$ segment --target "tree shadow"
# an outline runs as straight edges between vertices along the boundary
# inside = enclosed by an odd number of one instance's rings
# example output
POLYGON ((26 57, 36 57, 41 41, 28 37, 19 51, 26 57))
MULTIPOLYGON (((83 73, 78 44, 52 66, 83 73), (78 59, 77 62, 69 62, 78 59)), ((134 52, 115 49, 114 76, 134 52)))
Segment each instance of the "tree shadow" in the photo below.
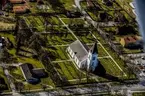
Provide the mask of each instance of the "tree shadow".
POLYGON ((33 54, 33 52, 20 48, 20 52, 21 51, 28 53, 33 54))
POLYGON ((0 96, 2 96, 1 93, 5 92, 4 91, 4 90, 8 90, 8 86, 5 81, 4 78, 0 77, 0 92, 0 96))
POLYGON ((122 80, 117 77, 114 76, 105 72, 107 71, 105 69, 100 62, 99 60, 99 63, 94 72, 93 71, 94 74, 104 78, 112 81, 123 82, 122 80))
POLYGON ((48 1, 51 5, 53 10, 58 11, 58 10, 64 12, 66 11, 65 7, 62 5, 65 5, 61 2, 59 1, 61 0, 48 0, 48 1))
MULTIPOLYGON (((41 61, 43 65, 44 65, 46 70, 48 73, 48 75, 52 80, 56 87, 57 86, 62 86, 70 84, 69 83, 66 78, 67 77, 65 77, 62 75, 61 74, 56 68, 54 65, 55 64, 52 64, 49 57, 49 53, 44 53, 42 56, 42 57, 41 61)), ((61 68, 59 67, 61 66, 57 65, 58 68, 61 68)))

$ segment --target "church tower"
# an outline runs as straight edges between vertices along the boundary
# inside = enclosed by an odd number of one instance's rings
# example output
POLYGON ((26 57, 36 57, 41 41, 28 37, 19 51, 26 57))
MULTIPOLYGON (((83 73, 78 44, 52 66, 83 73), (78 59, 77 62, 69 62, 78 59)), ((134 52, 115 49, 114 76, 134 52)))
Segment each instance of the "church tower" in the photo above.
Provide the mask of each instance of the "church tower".
POLYGON ((99 61, 98 63, 98 55, 97 42, 95 43, 94 44, 90 49, 88 53, 87 64, 87 70, 89 71, 93 71, 91 72, 95 71, 95 69, 98 65, 99 61))

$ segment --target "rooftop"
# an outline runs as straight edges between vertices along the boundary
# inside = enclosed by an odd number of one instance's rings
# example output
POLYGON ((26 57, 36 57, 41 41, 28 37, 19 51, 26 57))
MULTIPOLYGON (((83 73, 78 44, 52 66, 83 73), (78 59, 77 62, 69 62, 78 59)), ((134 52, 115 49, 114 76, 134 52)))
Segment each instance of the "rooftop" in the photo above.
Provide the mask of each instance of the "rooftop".
POLYGON ((84 44, 78 40, 77 40, 71 44, 70 43, 70 47, 75 54, 76 56, 79 60, 80 62, 83 58, 83 57, 87 55, 88 53, 87 49, 89 48, 85 48, 88 46, 84 46, 84 44))
POLYGON ((20 3, 24 2, 24 0, 8 0, 12 3, 20 3))
POLYGON ((139 41, 139 37, 137 36, 128 36, 121 38, 124 39, 124 40, 126 44, 131 43, 135 43, 138 39, 139 41))
POLYGON ((27 12, 25 11, 29 8, 27 6, 23 5, 21 6, 15 6, 14 5, 13 10, 15 13, 20 12, 27 12))
POLYGON ((19 67, 22 69, 22 74, 23 72, 24 77, 26 80, 31 79, 32 79, 32 74, 30 70, 31 69, 33 68, 31 64, 23 64, 19 67))

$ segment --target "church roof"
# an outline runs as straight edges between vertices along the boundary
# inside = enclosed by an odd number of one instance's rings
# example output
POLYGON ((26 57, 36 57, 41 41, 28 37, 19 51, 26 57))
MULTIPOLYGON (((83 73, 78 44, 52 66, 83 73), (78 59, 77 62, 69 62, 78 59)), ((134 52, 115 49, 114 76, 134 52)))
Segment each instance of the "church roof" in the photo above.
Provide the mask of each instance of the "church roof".
POLYGON ((90 49, 91 53, 94 53, 92 54, 97 53, 98 53, 97 44, 97 43, 96 41, 90 49))
POLYGON ((69 48, 70 46, 71 49, 75 54, 79 61, 81 61, 84 57, 85 56, 89 53, 88 52, 86 46, 84 46, 84 44, 78 40, 77 40, 71 44, 70 44, 69 48))

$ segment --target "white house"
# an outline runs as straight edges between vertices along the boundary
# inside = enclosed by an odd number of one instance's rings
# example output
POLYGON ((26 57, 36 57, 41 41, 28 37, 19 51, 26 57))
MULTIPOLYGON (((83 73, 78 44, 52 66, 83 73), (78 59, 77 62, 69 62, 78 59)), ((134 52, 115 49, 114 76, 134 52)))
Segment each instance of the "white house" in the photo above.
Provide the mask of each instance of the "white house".
POLYGON ((82 69, 93 72, 98 65, 98 54, 97 47, 97 43, 94 43, 92 47, 90 49, 84 44, 78 40, 76 40, 76 41, 69 45, 67 49, 67 51, 72 59, 74 60, 77 66, 81 69, 82 69))
POLYGON ((131 6, 134 10, 135 8, 135 2, 132 2, 128 4, 131 6))
POLYGON ((131 7, 134 14, 137 15, 136 12, 135 6, 135 2, 132 2, 128 4, 131 6, 131 7))

